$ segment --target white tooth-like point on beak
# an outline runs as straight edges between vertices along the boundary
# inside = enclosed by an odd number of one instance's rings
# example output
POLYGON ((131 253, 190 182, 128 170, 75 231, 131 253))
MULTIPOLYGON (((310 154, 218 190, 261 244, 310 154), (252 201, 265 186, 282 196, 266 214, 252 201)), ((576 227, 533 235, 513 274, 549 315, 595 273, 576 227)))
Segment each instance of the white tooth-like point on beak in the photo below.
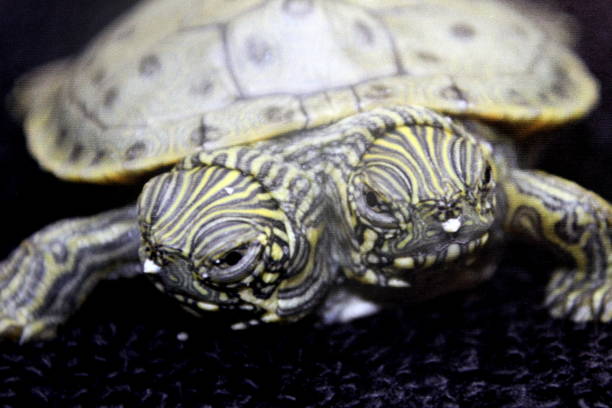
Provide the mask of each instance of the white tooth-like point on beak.
POLYGON ((453 233, 457 232, 460 228, 462 224, 459 218, 454 218, 450 219, 447 219, 449 220, 443 222, 442 225, 443 230, 448 233, 453 233))
POLYGON ((158 265, 153 261, 149 259, 146 259, 144 263, 143 270, 144 268, 144 273, 155 274, 160 272, 161 268, 159 265, 158 265))

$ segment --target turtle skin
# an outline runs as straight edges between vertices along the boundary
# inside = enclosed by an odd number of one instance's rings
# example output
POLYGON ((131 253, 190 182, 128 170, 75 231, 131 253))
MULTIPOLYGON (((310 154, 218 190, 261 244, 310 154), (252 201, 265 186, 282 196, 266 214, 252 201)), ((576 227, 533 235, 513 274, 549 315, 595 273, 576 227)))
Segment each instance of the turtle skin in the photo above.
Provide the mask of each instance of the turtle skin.
MULTIPOLYGON (((140 223, 145 226, 143 234, 145 241, 176 243, 176 238, 167 229, 151 240, 151 230, 158 230, 159 218, 149 212, 153 208, 172 219, 174 202, 164 189, 199 191, 192 179, 198 173, 215 166, 237 167, 255 174, 261 173, 260 162, 269 165, 271 161, 255 162, 251 158, 271 153, 282 162, 296 164, 322 186, 326 196, 326 233, 333 236, 331 251, 321 251, 343 270, 340 282, 351 287, 343 305, 326 304, 323 313, 326 321, 343 320, 343 315, 356 316, 355 303, 375 305, 366 309, 370 312, 390 299, 422 300, 455 290, 467 288, 489 278, 494 270, 499 251, 510 238, 526 239, 547 248, 566 263, 554 273, 547 290, 546 303, 554 317, 568 317, 575 321, 612 320, 612 243, 612 206, 604 199, 572 182, 541 171, 527 169, 520 159, 515 141, 502 130, 474 121, 453 119, 422 107, 393 107, 356 115, 331 126, 310 131, 306 138, 298 134, 248 145, 200 153, 186 159, 169 174, 155 177, 144 186, 140 207, 140 223)), ((311 191, 307 186, 297 196, 306 201, 311 191)), ((198 257, 192 252, 183 254, 188 258, 198 257)), ((301 298, 295 293, 292 303, 301 298)), ((198 234, 191 230, 182 234, 198 234)))
POLYGON ((597 100, 597 84, 569 49, 562 25, 532 23, 540 14, 486 1, 475 4, 463 2, 354 1, 342 2, 279 1, 189 4, 158 0, 144 3, 99 36, 80 57, 51 64, 23 79, 14 92, 18 111, 23 117, 30 150, 43 167, 66 179, 99 182, 129 181, 188 156, 175 170, 157 177, 146 185, 137 205, 86 218, 61 221, 33 235, 0 265, 2 314, 0 331, 23 340, 52 335, 57 325, 79 305, 98 280, 144 270, 164 289, 192 311, 229 310, 243 314, 235 328, 266 322, 297 320, 319 306, 335 282, 354 281, 374 287, 393 287, 427 296, 470 285, 491 275, 485 252, 510 234, 524 234, 569 256, 572 271, 555 274, 548 299, 554 314, 583 319, 609 320, 609 204, 566 182, 538 173, 520 173, 510 157, 482 142, 483 133, 496 140, 499 132, 480 124, 467 125, 466 118, 498 122, 515 138, 583 116, 597 100), (570 215, 547 201, 581 202, 580 197, 595 197, 570 215), (424 158, 430 145, 440 163, 432 168, 424 158), (559 226, 568 216, 578 228, 572 234, 559 226), (529 191, 513 187, 518 179, 535 184, 529 191), (380 163, 399 155, 393 170, 380 163), (432 143, 425 140, 431 132, 445 137, 432 143), (314 35, 326 47, 310 47, 314 35), (411 188, 396 189, 398 181, 410 183, 411 188), (537 216, 524 216, 524 206, 537 216), (382 105, 393 109, 373 112, 382 105))
POLYGON ((405 299, 421 299, 472 286, 490 277, 495 267, 495 253, 507 238, 524 236, 563 255, 569 264, 555 272, 547 289, 547 303, 553 316, 571 318, 576 321, 611 319, 610 252, 612 206, 602 198, 569 181, 542 172, 522 169, 515 155, 513 141, 498 130, 476 122, 454 120, 422 107, 396 107, 358 114, 328 127, 312 130, 306 139, 300 133, 262 142, 198 153, 186 159, 170 172, 152 178, 144 187, 137 208, 138 228, 134 220, 134 206, 79 221, 65 221, 40 232, 16 250, 0 269, 16 275, 3 281, 14 284, 9 303, 18 319, 3 319, 7 334, 16 332, 25 340, 49 332, 81 298, 105 269, 93 262, 76 261, 93 256, 118 267, 136 268, 139 259, 134 256, 140 236, 140 259, 158 287, 193 311, 240 310, 250 315, 232 326, 239 329, 264 322, 297 320, 321 305, 330 289, 352 282, 349 297, 324 306, 324 319, 329 322, 355 317, 355 299, 362 303, 376 304, 386 300, 384 292, 368 288, 388 288, 405 299), (43 276, 50 284, 35 287, 23 284, 25 274, 43 276), (116 247, 131 252, 122 265, 116 247), (52 315, 49 299, 55 299, 60 312, 52 315), (28 302, 28 290, 37 290, 36 303, 28 302), (355 192, 353 179, 361 176, 360 190, 355 192), (23 251, 37 249, 37 256, 23 251), (66 276, 80 276, 81 283, 66 276), (83 240, 89 232, 93 240, 83 240), (27 299, 19 304, 11 299, 27 299))

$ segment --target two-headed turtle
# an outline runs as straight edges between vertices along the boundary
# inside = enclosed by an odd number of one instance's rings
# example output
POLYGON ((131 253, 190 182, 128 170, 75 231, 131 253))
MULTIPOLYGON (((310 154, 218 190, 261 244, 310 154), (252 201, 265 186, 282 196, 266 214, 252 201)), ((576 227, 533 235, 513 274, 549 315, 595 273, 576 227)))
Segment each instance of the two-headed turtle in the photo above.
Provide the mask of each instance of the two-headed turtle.
POLYGON ((563 28, 552 23, 536 24, 537 11, 520 11, 490 1, 406 0, 297 0, 191 1, 151 0, 143 3, 98 37, 80 57, 46 66, 22 81, 15 92, 31 151, 43 167, 66 179, 96 182, 126 182, 183 159, 177 167, 148 181, 137 204, 91 217, 59 221, 28 238, 0 266, 0 332, 25 339, 50 335, 101 278, 145 270, 160 286, 192 310, 235 310, 247 316, 237 326, 265 321, 291 321, 310 313, 342 276, 368 285, 428 289, 431 278, 455 289, 488 277, 492 263, 478 261, 486 248, 507 235, 524 235, 568 255, 574 265, 555 274, 547 292, 552 314, 580 320, 612 318, 611 206, 605 200, 568 181, 537 171, 519 170, 510 136, 561 124, 586 114, 597 99, 597 84, 565 44, 563 28))

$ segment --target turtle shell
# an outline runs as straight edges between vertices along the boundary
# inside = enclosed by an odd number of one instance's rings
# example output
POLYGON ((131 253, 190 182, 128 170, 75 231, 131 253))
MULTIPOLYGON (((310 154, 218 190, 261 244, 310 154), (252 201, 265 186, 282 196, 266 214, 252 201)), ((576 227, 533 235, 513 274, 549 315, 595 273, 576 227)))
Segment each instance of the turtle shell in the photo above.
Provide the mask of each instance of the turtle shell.
POLYGON ((558 34, 511 6, 483 0, 354 0, 334 1, 312 0, 184 0, 150 0, 139 5, 96 38, 79 57, 45 66, 20 82, 15 93, 24 120, 30 150, 42 165, 62 178, 100 182, 129 179, 134 176, 174 162, 195 151, 266 139, 277 135, 323 125, 358 112, 389 105, 421 105, 449 114, 499 121, 525 129, 556 125, 585 114, 597 100, 597 84, 558 34))

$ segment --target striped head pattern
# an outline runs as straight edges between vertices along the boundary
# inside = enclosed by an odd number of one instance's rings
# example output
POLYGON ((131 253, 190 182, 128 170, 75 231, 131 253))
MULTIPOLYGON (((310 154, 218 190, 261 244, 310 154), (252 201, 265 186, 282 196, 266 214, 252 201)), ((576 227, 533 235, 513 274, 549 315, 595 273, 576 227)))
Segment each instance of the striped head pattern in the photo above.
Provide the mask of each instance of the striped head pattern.
POLYGON ((307 285, 316 285, 317 280, 309 275, 316 274, 317 266, 309 248, 317 242, 319 232, 316 228, 306 231, 301 229, 294 215, 279 205, 278 195, 287 194, 281 181, 273 190, 249 173, 227 163, 206 165, 200 163, 193 165, 194 159, 185 161, 186 165, 152 179, 145 186, 138 202, 139 220, 142 237, 140 255, 146 272, 157 281, 158 288, 174 296, 187 308, 198 312, 204 310, 232 310, 243 314, 241 325, 299 317, 308 307, 309 299, 283 303, 283 295, 292 291, 305 298, 308 291, 307 285))
POLYGON ((445 265, 458 259, 484 245, 489 237, 489 230, 494 222, 496 202, 495 196, 496 170, 490 157, 490 145, 477 140, 462 129, 435 114, 439 119, 428 118, 423 124, 412 124, 395 127, 386 131, 384 135, 374 140, 349 178, 345 218, 350 220, 352 247, 348 271, 353 277, 366 283, 398 287, 409 286, 416 270, 445 265))

